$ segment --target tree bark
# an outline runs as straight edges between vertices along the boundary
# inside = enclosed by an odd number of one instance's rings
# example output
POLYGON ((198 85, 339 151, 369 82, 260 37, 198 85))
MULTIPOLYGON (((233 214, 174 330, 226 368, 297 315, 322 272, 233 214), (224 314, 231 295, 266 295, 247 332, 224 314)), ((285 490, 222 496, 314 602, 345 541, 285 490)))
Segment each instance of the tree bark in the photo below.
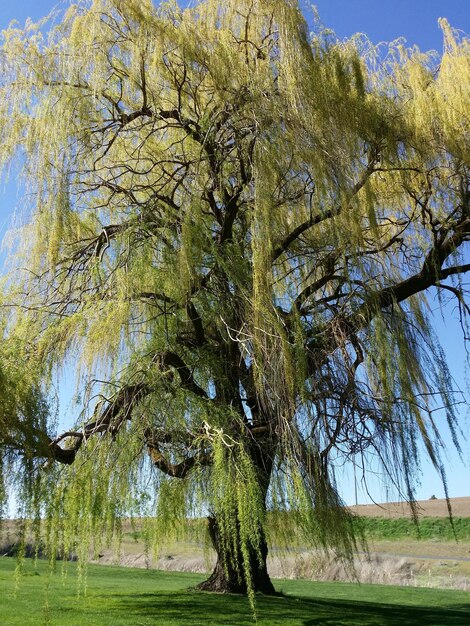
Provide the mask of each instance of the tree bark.
MULTIPOLYGON (((212 544, 217 555, 217 561, 213 572, 207 580, 197 586, 200 590, 224 593, 235 593, 246 594, 248 590, 246 573, 242 553, 237 520, 235 524, 237 535, 231 546, 224 545, 216 517, 208 517, 208 529, 212 544)), ((260 540, 258 547, 249 547, 249 572, 253 591, 269 595, 275 595, 276 593, 267 570, 267 563, 268 548, 264 530, 261 526, 258 533, 260 540)), ((257 468, 259 484, 263 494, 263 502, 265 502, 270 480, 277 440, 273 433, 266 432, 259 439, 253 438, 251 452, 254 463, 257 468)))
MULTIPOLYGON (((247 594, 247 583, 244 570, 240 546, 236 545, 232 552, 222 547, 217 521, 214 517, 208 517, 209 532, 212 543, 217 555, 217 560, 214 570, 208 579, 197 586, 199 590, 223 593, 232 593, 247 594)), ((250 550, 249 566, 253 591, 269 595, 275 595, 275 590, 268 573, 266 563, 268 549, 264 534, 262 534, 262 539, 258 554, 254 549, 250 550)))

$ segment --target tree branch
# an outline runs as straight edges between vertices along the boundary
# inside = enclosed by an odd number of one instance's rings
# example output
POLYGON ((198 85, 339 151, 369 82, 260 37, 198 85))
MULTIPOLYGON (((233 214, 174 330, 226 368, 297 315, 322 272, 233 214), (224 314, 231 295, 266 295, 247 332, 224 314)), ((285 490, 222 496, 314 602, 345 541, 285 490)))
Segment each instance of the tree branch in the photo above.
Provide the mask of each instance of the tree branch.
POLYGON ((78 452, 84 442, 93 435, 105 432, 117 433, 126 420, 130 420, 133 408, 144 396, 149 394, 152 390, 144 383, 135 383, 137 384, 123 386, 107 404, 102 411, 100 402, 96 407, 94 413, 95 419, 87 423, 81 431, 66 432, 54 439, 46 437, 48 446, 38 446, 34 453, 36 457, 51 458, 61 463, 69 465, 73 463, 78 452), (66 438, 73 439, 73 444, 68 448, 63 448, 58 444, 66 438))
POLYGON ((183 388, 195 394, 197 397, 208 398, 207 392, 196 383, 190 370, 181 357, 177 354, 170 351, 156 354, 152 360, 162 369, 165 367, 171 367, 177 370, 183 388))
POLYGON ((312 355, 311 362, 312 372, 327 360, 328 356, 339 347, 338 332, 342 341, 351 338, 359 331, 367 326, 378 313, 396 303, 400 303, 432 286, 438 286, 440 280, 455 274, 470 271, 470 264, 445 268, 441 268, 445 261, 467 238, 470 233, 470 218, 465 218, 456 226, 453 234, 433 247, 426 256, 421 271, 394 285, 390 285, 368 295, 363 303, 355 311, 348 315, 342 316, 338 314, 325 327, 313 329, 312 336, 315 336, 307 345, 308 352, 312 355))
POLYGON ((147 442, 149 456, 153 464, 161 471, 171 477, 184 479, 195 466, 209 466, 212 462, 212 455, 205 453, 200 453, 190 457, 188 457, 181 462, 176 464, 171 463, 161 452, 156 443, 152 442, 147 442))
MULTIPOLYGON (((315 216, 311 216, 305 221, 298 226, 273 250, 271 260, 273 262, 277 260, 283 253, 287 251, 291 244, 310 228, 326 220, 339 215, 345 207, 340 205, 340 206, 315 216)), ((362 189, 371 175, 375 170, 375 166, 380 157, 379 149, 376 147, 372 149, 367 166, 362 175, 350 191, 348 200, 346 204, 362 189)))
MULTIPOLYGON (((456 228, 452 236, 448 237, 445 241, 433 247, 427 255, 420 272, 397 284, 382 289, 371 295, 363 305, 351 316, 350 321, 356 329, 362 327, 369 322, 379 309, 387 308, 395 302, 399 303, 418 293, 423 291, 430 287, 435 285, 441 280, 457 272, 456 267, 442 268, 444 262, 463 242, 470 233, 470 218, 465 218, 456 228)), ((470 264, 458 267, 460 272, 470 270, 470 264)))

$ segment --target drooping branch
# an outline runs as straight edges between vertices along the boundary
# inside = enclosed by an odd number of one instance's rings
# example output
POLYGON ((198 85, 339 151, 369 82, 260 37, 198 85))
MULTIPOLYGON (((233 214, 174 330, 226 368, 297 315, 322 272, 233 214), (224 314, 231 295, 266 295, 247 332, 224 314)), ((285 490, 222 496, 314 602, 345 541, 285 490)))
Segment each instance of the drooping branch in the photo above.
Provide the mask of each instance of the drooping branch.
MULTIPOLYGON (((105 407, 101 401, 96 407, 92 419, 86 423, 82 429, 73 431, 67 431, 53 439, 41 432, 36 437, 36 443, 30 452, 33 456, 47 458, 51 458, 60 463, 69 465, 73 463, 79 450, 87 439, 102 433, 117 434, 126 421, 130 421, 135 407, 142 399, 152 393, 152 388, 143 382, 122 386, 114 396, 105 402, 105 407), (65 448, 60 445, 66 438, 68 444, 65 448)), ((161 369, 174 368, 178 373, 180 380, 181 387, 201 398, 208 398, 207 394, 195 381, 191 372, 180 356, 173 352, 158 353, 152 360, 161 369)), ((167 431, 161 432, 154 431, 150 439, 146 436, 151 445, 155 448, 157 440, 164 443, 173 440, 176 435, 167 431)), ((192 464, 189 460, 184 468, 175 469, 175 476, 180 472, 188 472, 192 464)), ((157 451, 153 454, 157 460, 157 451)), ((162 468, 166 464, 161 460, 162 468)))
POLYGON ((294 302, 296 309, 300 311, 303 305, 308 298, 330 282, 331 280, 341 278, 335 274, 335 257, 329 256, 323 264, 325 267, 324 275, 317 280, 307 285, 297 296, 294 302))
POLYGON ((102 411, 99 404, 95 412, 99 412, 96 419, 85 426, 84 431, 85 438, 97 433, 111 431, 109 432, 116 433, 124 422, 131 419, 133 410, 138 402, 151 393, 151 388, 145 383, 135 383, 137 384, 123 386, 102 411))
POLYGON ((470 271, 470 264, 462 264, 464 265, 450 266, 452 267, 441 268, 440 273, 440 279, 443 280, 450 276, 461 275, 469 271, 470 271))
POLYGON ((71 465, 75 460, 77 452, 81 445, 83 438, 76 438, 73 447, 64 449, 60 445, 55 443, 51 439, 50 444, 50 451, 48 455, 46 451, 38 451, 37 457, 44 457, 48 458, 50 455, 56 461, 62 464, 71 465))
POLYGON ((282 254, 288 250, 292 243, 298 239, 301 235, 315 225, 320 223, 325 220, 339 214, 339 209, 334 210, 329 210, 323 213, 311 217, 299 225, 287 235, 285 239, 280 244, 274 248, 271 258, 272 262, 276 261, 282 254))

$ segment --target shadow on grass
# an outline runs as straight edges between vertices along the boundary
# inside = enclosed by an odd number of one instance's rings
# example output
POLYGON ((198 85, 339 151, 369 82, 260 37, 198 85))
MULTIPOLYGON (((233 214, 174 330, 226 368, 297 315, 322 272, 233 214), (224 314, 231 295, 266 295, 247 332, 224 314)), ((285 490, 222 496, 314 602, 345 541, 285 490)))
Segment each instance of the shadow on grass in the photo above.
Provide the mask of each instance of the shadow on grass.
MULTIPOLYGON (((455 625, 470 626, 470 600, 467 604, 427 608, 393 604, 385 604, 343 600, 309 599, 290 596, 269 598, 260 596, 257 600, 258 623, 268 625, 283 624, 309 626, 333 625, 356 626, 400 626, 441 626, 450 624, 455 625)), ((173 623, 182 626, 186 624, 212 626, 227 624, 241 626, 253 625, 253 617, 246 598, 233 595, 220 595, 198 592, 162 593, 156 594, 141 594, 131 597, 122 595, 113 606, 113 609, 126 614, 129 618, 141 616, 150 619, 154 618, 159 623, 173 623)))

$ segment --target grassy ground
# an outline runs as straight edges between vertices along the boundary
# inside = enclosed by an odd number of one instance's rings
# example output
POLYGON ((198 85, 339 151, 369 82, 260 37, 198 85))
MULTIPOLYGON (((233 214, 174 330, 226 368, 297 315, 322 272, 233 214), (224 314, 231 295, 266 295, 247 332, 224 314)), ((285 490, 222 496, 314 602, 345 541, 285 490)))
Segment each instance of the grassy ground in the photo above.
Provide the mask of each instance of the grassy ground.
MULTIPOLYGON (((25 573, 16 592, 13 574, 15 559, 0 558, 0 623, 10 626, 21 626, 49 624, 53 626, 163 626, 215 626, 220 625, 245 626, 253 624, 253 617, 246 598, 236 596, 227 596, 188 591, 189 587, 202 580, 202 575, 126 568, 90 566, 87 579, 88 589, 86 597, 77 600, 77 583, 74 574, 75 566, 71 565, 68 577, 63 579, 60 574, 48 576, 46 562, 40 562, 36 571, 30 561, 25 561, 25 573)), ((464 592, 339 583, 316 583, 305 581, 276 581, 276 587, 284 593, 283 597, 270 598, 258 597, 258 623, 265 626, 322 626, 394 626, 398 624, 420 626, 468 625, 470 621, 470 595, 464 592)))
POLYGON ((417 526, 410 518, 392 518, 358 517, 355 521, 357 528, 363 531, 368 539, 395 540, 399 540, 405 538, 414 538, 422 540, 455 541, 470 541, 470 518, 464 518, 458 517, 454 518, 453 523, 447 518, 431 517, 425 518, 421 518, 417 526))

